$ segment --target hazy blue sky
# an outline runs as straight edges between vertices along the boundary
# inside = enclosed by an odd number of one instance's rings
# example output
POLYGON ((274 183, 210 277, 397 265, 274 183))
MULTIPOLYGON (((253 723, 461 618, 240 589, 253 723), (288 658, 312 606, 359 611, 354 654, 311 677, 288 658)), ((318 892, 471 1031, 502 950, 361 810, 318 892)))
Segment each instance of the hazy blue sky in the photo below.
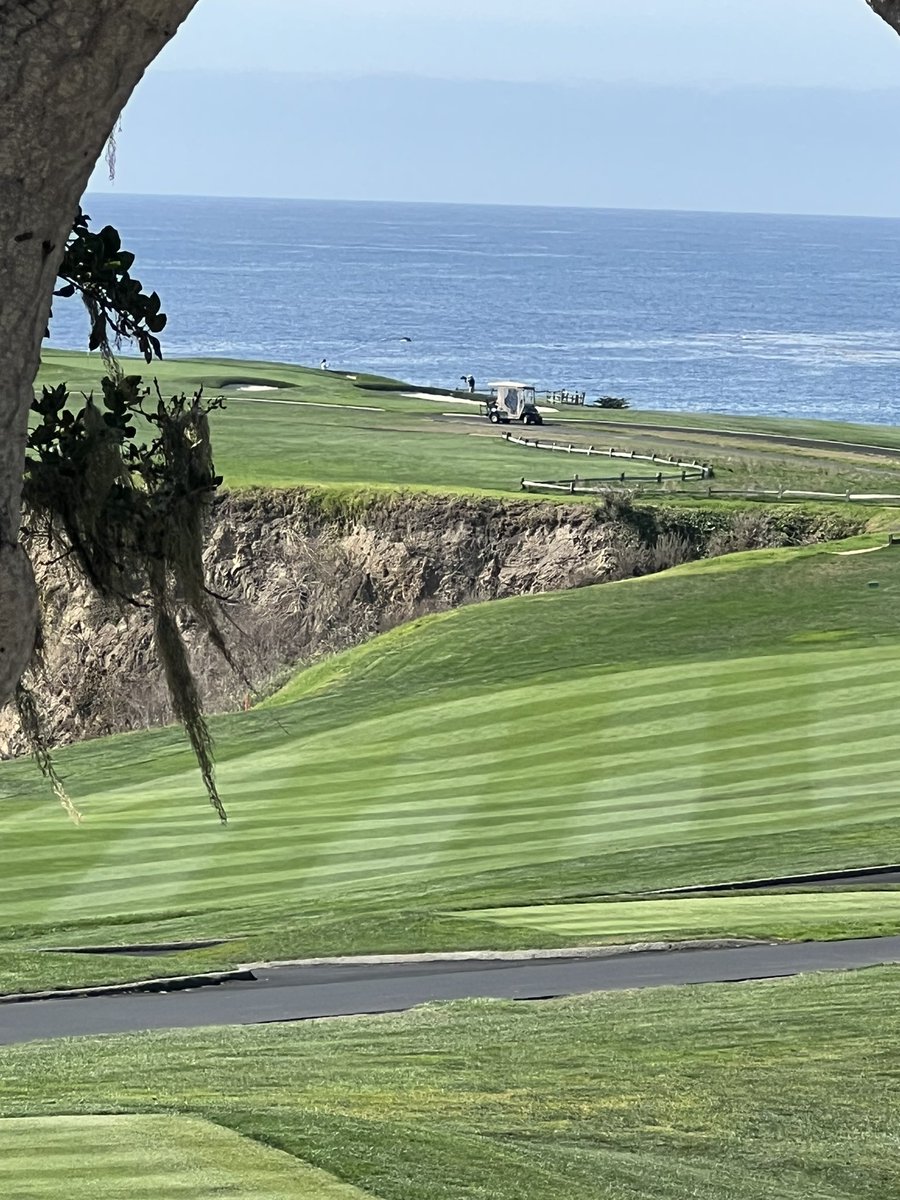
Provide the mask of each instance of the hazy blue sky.
MULTIPOLYGON (((204 0, 146 78, 125 114, 116 187, 122 191, 366 199, 407 199, 900 215, 900 39, 856 0, 422 0, 204 0)), ((94 187, 108 186, 98 173, 94 187)))
POLYGON ((534 80, 562 79, 664 83, 794 84, 837 87, 883 87, 900 85, 900 39, 870 13, 864 0, 203 0, 160 61, 161 68, 249 69, 333 73, 411 72, 429 77, 534 80))

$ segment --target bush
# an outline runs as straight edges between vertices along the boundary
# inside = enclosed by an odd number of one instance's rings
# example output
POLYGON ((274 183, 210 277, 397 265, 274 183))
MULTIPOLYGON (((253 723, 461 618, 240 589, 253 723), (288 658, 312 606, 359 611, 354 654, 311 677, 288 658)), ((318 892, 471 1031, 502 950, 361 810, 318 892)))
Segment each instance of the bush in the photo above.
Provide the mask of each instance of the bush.
POLYGON ((608 395, 601 396, 594 402, 595 406, 607 409, 626 409, 630 407, 629 401, 622 397, 608 395))
POLYGON ((674 532, 668 532, 659 536, 655 544, 650 550, 650 573, 660 572, 696 559, 699 554, 689 538, 674 532))

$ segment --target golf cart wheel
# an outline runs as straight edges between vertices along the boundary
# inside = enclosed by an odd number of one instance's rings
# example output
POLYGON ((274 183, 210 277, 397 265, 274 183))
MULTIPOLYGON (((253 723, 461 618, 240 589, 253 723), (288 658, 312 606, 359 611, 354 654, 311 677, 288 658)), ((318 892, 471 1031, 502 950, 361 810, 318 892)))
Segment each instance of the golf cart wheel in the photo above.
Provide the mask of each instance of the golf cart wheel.
POLYGON ((500 424, 500 415, 495 410, 491 410, 488 415, 490 422, 494 424, 500 424))

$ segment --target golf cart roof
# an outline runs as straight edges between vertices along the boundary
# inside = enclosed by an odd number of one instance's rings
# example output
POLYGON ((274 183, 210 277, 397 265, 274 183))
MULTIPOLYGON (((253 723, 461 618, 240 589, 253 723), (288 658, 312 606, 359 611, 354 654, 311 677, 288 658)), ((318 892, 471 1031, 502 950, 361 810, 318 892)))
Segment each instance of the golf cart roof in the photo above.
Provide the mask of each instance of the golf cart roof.
POLYGON ((534 385, 522 382, 508 381, 491 382, 488 386, 492 388, 526 389, 533 389, 534 385))

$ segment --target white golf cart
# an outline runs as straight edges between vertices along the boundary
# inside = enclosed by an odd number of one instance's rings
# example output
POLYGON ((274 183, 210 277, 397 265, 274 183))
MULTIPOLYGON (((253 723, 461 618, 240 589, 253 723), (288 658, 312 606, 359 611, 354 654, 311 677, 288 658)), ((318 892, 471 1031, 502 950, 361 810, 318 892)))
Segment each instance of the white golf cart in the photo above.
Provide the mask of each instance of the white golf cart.
POLYGON ((495 424, 506 424, 516 421, 529 425, 543 425, 543 418, 537 407, 535 387, 521 382, 501 381, 490 384, 491 396, 485 407, 488 419, 495 424))

